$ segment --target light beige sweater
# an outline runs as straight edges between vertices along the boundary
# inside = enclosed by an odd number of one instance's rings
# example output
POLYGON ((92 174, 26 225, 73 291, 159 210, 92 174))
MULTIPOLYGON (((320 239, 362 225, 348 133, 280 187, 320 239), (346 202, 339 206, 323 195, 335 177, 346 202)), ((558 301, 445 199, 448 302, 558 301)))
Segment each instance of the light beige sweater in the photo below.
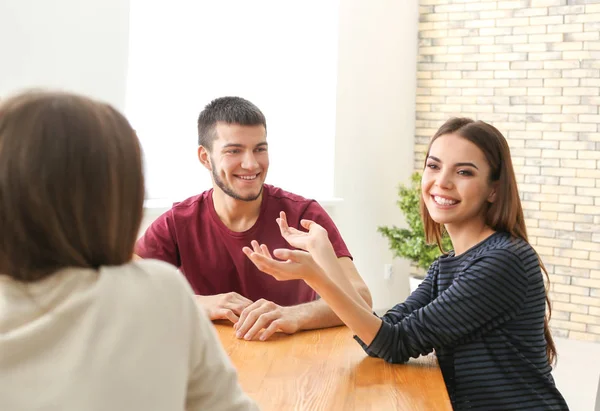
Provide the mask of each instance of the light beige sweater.
POLYGON ((220 344, 213 326, 202 309, 198 309, 192 292, 184 277, 168 264, 150 259, 116 267, 104 267, 97 271, 88 269, 65 269, 38 283, 26 284, 17 282, 4 275, 0 275, 0 411, 36 410, 87 411, 214 410, 218 411, 257 410, 256 405, 242 391, 237 380, 237 374, 220 344))

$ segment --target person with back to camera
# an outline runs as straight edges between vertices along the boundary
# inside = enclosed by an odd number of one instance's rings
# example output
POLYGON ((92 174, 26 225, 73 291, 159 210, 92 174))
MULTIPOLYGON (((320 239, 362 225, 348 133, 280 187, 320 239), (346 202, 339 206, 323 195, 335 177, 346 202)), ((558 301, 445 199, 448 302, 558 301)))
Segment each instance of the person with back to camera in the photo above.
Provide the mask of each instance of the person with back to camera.
POLYGON ((281 283, 261 273, 246 257, 242 251, 254 238, 276 249, 288 245, 281 237, 275 221, 281 210, 286 211, 289 225, 300 228, 300 219, 311 219, 326 228, 345 277, 349 280, 366 304, 371 304, 370 292, 357 271, 348 249, 334 223, 325 210, 316 202, 265 183, 269 165, 266 120, 260 109, 249 101, 239 97, 222 97, 213 100, 203 109, 198 118, 198 157, 201 163, 211 174, 213 188, 176 204, 152 223, 137 243, 136 252, 139 257, 160 259, 177 266, 187 278, 197 295, 197 300, 207 311, 211 320, 228 320, 232 322, 238 338, 265 340, 278 331, 291 334, 301 330, 323 328, 342 324, 335 314, 302 280, 281 283))
POLYGON ((144 189, 140 146, 134 131, 124 117, 111 106, 69 93, 35 91, 19 94, 0 103, 0 410, 196 410, 247 411, 259 409, 240 389, 236 372, 222 348, 211 323, 203 311, 198 309, 190 287, 173 266, 160 261, 131 261, 142 216, 144 189))
POLYGON ((546 315, 547 292, 542 271, 547 272, 537 254, 528 242, 524 219, 508 145, 501 133, 488 123, 462 118, 454 118, 446 122, 431 139, 426 157, 421 186, 421 208, 427 242, 440 244, 444 229, 450 235, 454 250, 441 256, 430 266, 426 279, 403 303, 397 305, 380 318, 374 315, 339 273, 325 230, 313 221, 301 222, 307 232, 288 227, 284 212, 277 221, 282 235, 289 244, 301 250, 278 249, 271 252, 265 245, 254 242, 243 251, 263 271, 280 280, 302 279, 316 291, 351 329, 367 353, 393 363, 402 363, 435 350, 454 410, 568 410, 567 404, 557 389, 551 374, 556 352, 546 315))

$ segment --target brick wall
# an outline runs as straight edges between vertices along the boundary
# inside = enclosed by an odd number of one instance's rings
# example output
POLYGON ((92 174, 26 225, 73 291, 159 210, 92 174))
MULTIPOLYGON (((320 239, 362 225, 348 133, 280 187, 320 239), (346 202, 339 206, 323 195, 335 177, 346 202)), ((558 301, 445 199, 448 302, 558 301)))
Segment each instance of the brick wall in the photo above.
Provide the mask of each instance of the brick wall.
POLYGON ((462 115, 492 123, 508 138, 515 166, 531 241, 541 256, 550 273, 553 306, 552 329, 555 335, 600 342, 600 0, 420 0, 418 79, 416 114, 415 168, 421 170, 428 139, 449 116, 462 115))

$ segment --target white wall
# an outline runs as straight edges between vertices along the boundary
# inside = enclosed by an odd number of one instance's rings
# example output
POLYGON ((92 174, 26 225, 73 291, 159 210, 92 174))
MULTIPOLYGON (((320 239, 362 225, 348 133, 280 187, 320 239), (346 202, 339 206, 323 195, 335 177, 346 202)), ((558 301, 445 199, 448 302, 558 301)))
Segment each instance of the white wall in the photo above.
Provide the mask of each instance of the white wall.
POLYGON ((203 0, 176 0, 166 1, 131 0, 129 71, 126 113, 141 140, 145 155, 147 197, 152 199, 177 200, 196 194, 212 186, 210 175, 198 162, 196 120, 201 109, 215 97, 231 95, 247 98, 258 106, 266 116, 271 160, 267 182, 304 196, 329 200, 333 194, 335 115, 336 89, 335 89, 339 0, 305 0, 301 2, 274 0, 231 0, 225 1, 203 0), (306 158, 311 158, 311 167, 306 167, 306 158))
POLYGON ((123 111, 125 102, 128 44, 129 0, 0 0, 0 99, 21 89, 35 87, 52 87, 82 93, 106 101, 123 111))
POLYGON ((418 1, 383 0, 379 1, 341 0, 340 16, 337 110, 334 193, 345 201, 335 209, 335 220, 354 256, 356 265, 372 292, 375 310, 386 309, 405 299, 408 294, 408 278, 409 265, 407 261, 393 260, 386 241, 375 229, 380 225, 403 224, 403 219, 396 205, 398 183, 408 183, 412 169, 414 143, 418 16, 418 1), (383 277, 385 263, 393 263, 394 273, 389 281, 383 277))

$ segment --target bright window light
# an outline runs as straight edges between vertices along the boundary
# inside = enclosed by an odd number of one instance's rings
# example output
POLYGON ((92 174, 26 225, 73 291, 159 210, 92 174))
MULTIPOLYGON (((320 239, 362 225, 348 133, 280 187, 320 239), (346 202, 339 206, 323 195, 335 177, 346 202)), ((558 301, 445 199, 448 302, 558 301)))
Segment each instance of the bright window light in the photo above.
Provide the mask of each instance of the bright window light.
POLYGON ((330 199, 333 195, 333 185, 338 19, 339 0, 314 0, 298 2, 267 0, 240 1, 174 0, 169 1, 131 0, 129 65, 126 102, 126 113, 141 140, 145 156, 147 200, 177 201, 211 187, 210 174, 198 163, 196 121, 201 109, 214 98, 229 95, 244 97, 257 105, 266 114, 271 165, 266 182, 311 198, 330 199))

